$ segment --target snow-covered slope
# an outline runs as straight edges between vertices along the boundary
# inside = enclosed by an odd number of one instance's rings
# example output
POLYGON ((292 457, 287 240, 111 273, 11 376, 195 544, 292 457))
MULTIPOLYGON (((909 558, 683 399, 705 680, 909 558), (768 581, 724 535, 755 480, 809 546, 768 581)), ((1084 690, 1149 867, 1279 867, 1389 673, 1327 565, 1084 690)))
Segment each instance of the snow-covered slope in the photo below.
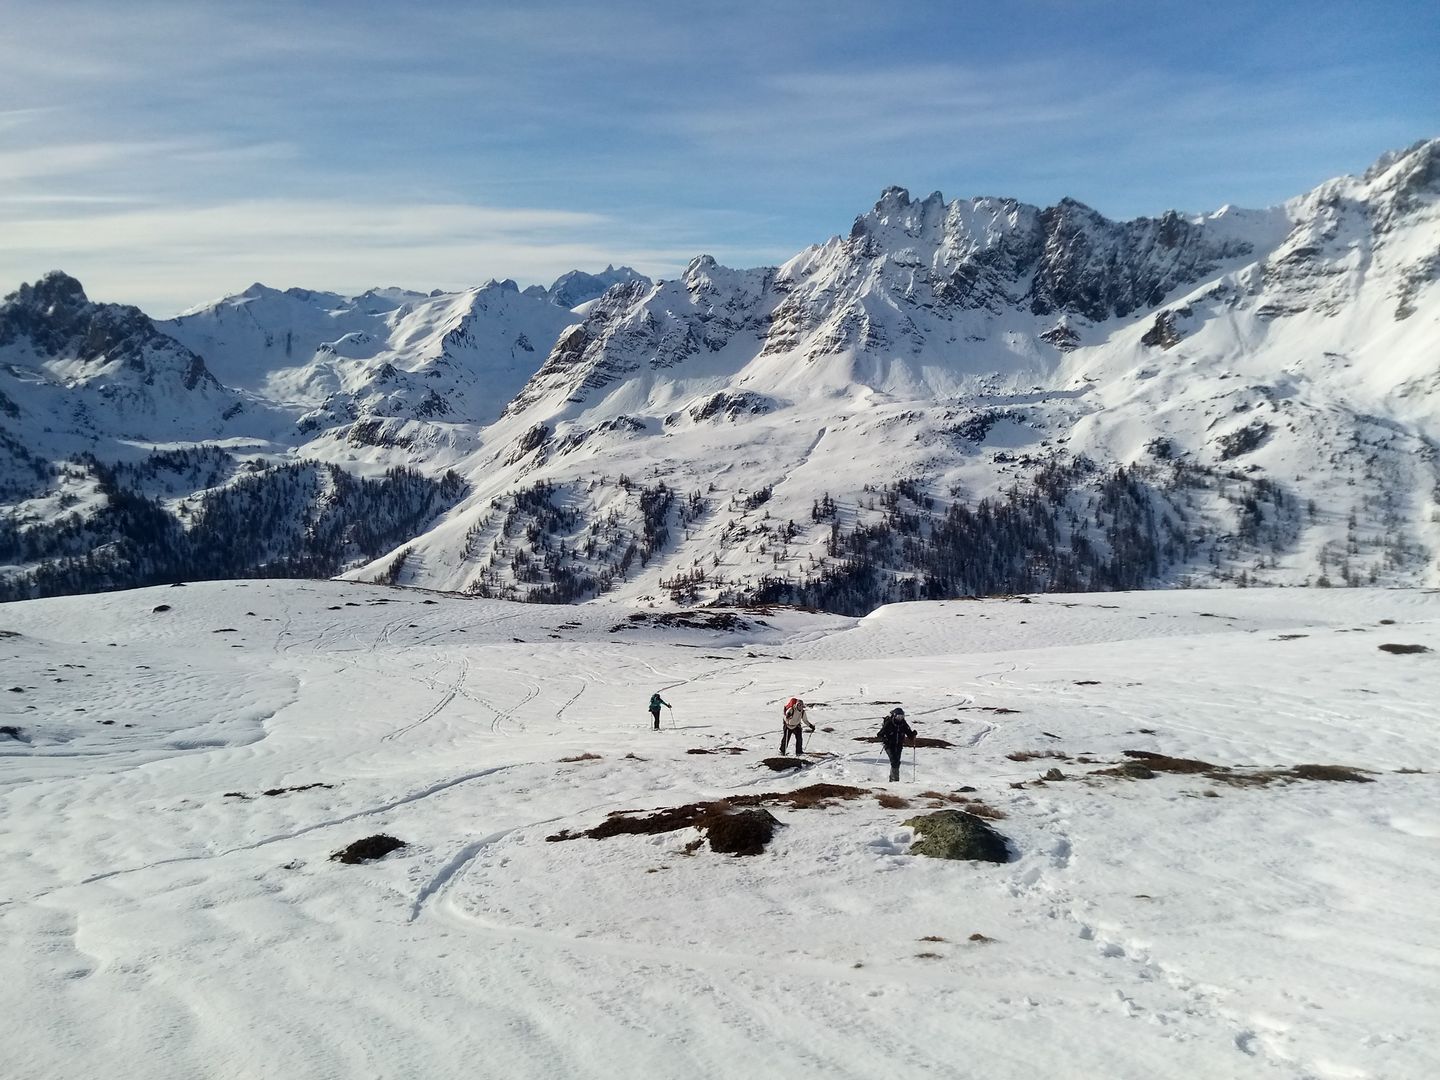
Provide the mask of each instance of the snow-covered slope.
MULTIPOLYGON (((174 576, 294 571, 294 558, 324 574, 371 559, 428 522, 441 498, 447 506, 464 486, 444 470, 480 444, 478 434, 532 375, 562 330, 576 319, 547 290, 523 295, 512 280, 449 294, 376 289, 356 297, 255 284, 244 292, 156 324, 134 308, 89 303, 76 280, 56 272, 0 302, 0 564, 0 596, 132 584, 174 576), (203 525, 238 516, 264 521, 274 535, 252 538, 250 558, 229 538, 217 544, 203 525), (426 477, 392 474, 420 466, 426 477), (351 521, 363 502, 369 522, 351 521), (99 567, 83 562, 98 548, 99 567)), ((603 282, 566 275, 554 289, 578 296, 603 282)))
POLYGON ((727 629, 656 629, 625 605, 524 606, 335 582, 212 583, 0 606, 0 1003, 8 1022, 0 1060, 12 1077, 382 1076, 392 1078, 950 1077, 1223 1080, 1302 1077, 1425 1080, 1440 1073, 1439 730, 1433 721, 1440 639, 1440 594, 1387 589, 1177 591, 898 605, 858 620, 783 611, 743 614, 727 629), (757 857, 717 855, 696 829, 547 843, 627 812, 794 791, 816 783, 851 786, 857 797, 820 806, 769 805, 781 827, 757 857), (1013 857, 1003 864, 938 861, 909 855, 912 815, 987 806, 1013 857), (886 785, 883 756, 863 740, 897 700, 923 736, 950 744, 907 750, 900 784, 886 785), (782 701, 800 693, 817 725, 802 771, 772 772, 782 701), (342 866, 330 854, 382 832, 407 845, 375 863, 342 866), (1350 781, 1263 779, 1303 763, 1366 769, 1350 781), (673 706, 657 734, 643 708, 655 689, 673 706), (1151 769, 1125 751, 1189 759, 1151 769), (1390 654, 1391 644, 1430 647, 1430 654, 1390 654))
POLYGON ((685 595, 815 599, 811 584, 857 558, 876 558, 898 574, 887 583, 845 586, 856 606, 970 581, 1024 588, 1216 579, 1286 582, 1440 581, 1440 351, 1440 139, 1385 157, 1363 176, 1333 181, 1276 209, 1114 222, 1071 200, 1045 210, 1004 199, 915 200, 894 187, 850 231, 775 268, 732 271, 703 256, 672 282, 619 285, 586 309, 465 465, 475 495, 430 534, 407 546, 416 560, 405 581, 505 595, 573 595, 626 581, 633 596, 679 582, 685 595), (1018 535, 1014 568, 937 570, 977 553, 958 539, 937 551, 934 527, 952 507, 971 509, 986 496, 1006 514, 1040 498, 1044 520, 1023 509, 1053 548, 1076 553, 1076 566, 1044 565, 1043 545, 1018 535), (640 504, 667 499, 659 484, 678 495, 656 517, 640 504))

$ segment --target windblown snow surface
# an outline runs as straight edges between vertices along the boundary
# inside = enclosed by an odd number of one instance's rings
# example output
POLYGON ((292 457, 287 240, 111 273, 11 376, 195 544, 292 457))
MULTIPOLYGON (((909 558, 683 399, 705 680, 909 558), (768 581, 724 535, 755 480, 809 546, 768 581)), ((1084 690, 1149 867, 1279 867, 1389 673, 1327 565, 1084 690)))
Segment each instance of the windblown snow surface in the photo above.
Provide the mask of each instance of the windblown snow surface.
POLYGON ((341 582, 208 583, 0 607, 0 948, 1 1074, 8 1077, 903 1077, 1432 1077, 1440 1074, 1440 735, 1433 708, 1440 661, 1440 592, 1255 590, 1032 597, 890 606, 860 621, 791 611, 746 612, 730 631, 658 627, 622 605, 522 606, 341 582), (756 858, 683 851, 696 831, 547 843, 546 836, 593 827, 610 814, 819 783, 848 784, 909 799, 911 808, 886 809, 872 795, 822 808, 771 807, 784 826, 756 858), (912 857, 905 820, 963 785, 996 810, 1014 858, 1000 865, 912 857), (1132 749, 1239 767, 1324 763, 1368 770, 1369 784, 1299 780, 1247 787, 1165 771, 1147 781, 1093 776, 1132 749), (892 786, 869 736, 895 700, 924 734, 954 746, 908 753, 901 782, 892 786), (772 773, 781 702, 794 693, 810 699, 817 725, 806 770, 772 773), (379 862, 343 866, 330 853, 375 832, 406 842, 379 862), (675 707, 656 734, 643 708, 656 689, 675 707), (1384 644, 1429 646, 1431 653, 1391 654, 1384 644), (1070 755, 1016 761, 1027 750, 1070 755))

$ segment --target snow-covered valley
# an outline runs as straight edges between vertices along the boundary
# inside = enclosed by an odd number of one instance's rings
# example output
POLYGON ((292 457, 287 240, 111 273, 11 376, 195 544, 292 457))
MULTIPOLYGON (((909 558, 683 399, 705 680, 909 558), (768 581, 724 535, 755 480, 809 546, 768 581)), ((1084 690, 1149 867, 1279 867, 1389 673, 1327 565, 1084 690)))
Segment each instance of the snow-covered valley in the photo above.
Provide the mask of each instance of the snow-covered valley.
POLYGON ((338 581, 215 582, 13 603, 0 608, 0 930, 7 1025, 0 1068, 9 1077, 494 1076, 525 1077, 1301 1077, 1415 1080, 1440 1073, 1440 789, 1440 732, 1434 724, 1440 597, 1436 590, 1214 590, 998 598, 894 605, 860 620, 777 608, 685 615, 634 604, 524 605, 338 581), (783 824, 760 856, 717 855, 695 830, 546 842, 628 812, 801 789, 821 782, 861 789, 820 806, 766 803, 783 824), (910 855, 907 819, 939 805, 983 808, 1011 846, 1008 863, 953 862, 910 855), (886 785, 882 753, 863 741, 896 701, 923 735, 951 745, 907 750, 900 783, 886 785), (783 700, 800 694, 817 724, 802 771, 772 771, 783 700), (406 846, 361 866, 330 861, 348 843, 383 832, 406 846), (1360 770, 1349 782, 1273 775, 1306 763, 1360 770), (654 733, 644 703, 658 690, 673 707, 654 733))

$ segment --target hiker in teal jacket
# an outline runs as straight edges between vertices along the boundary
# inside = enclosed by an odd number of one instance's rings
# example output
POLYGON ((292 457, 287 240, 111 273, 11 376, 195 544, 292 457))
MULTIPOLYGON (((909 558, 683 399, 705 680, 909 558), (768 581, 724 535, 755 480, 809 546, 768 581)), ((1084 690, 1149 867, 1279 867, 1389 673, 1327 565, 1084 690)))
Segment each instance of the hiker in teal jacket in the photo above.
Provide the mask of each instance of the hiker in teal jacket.
POLYGON ((653 730, 660 730, 660 723, 661 707, 672 708, 669 704, 663 700, 658 692, 652 694, 649 704, 649 710, 653 719, 653 730))

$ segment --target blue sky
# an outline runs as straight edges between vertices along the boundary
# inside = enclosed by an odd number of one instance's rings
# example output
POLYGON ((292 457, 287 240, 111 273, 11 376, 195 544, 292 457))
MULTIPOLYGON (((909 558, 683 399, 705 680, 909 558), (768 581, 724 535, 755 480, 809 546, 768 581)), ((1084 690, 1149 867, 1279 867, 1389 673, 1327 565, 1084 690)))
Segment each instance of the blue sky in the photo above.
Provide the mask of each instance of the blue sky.
POLYGON ((244 288, 250 281, 356 291, 375 284, 454 288, 508 275, 525 284, 613 261, 668 276, 701 251, 732 265, 771 264, 848 227, 890 183, 953 197, 1001 193, 1044 205, 1070 194, 1112 217, 1279 202, 1339 173, 1361 171, 1383 151, 1440 134, 1440 5, 1431 0, 1334 3, 854 3, 844 0, 755 3, 395 3, 11 0, 0 36, 0 293, 57 266, 81 278, 93 297, 137 303, 158 315, 244 288))

